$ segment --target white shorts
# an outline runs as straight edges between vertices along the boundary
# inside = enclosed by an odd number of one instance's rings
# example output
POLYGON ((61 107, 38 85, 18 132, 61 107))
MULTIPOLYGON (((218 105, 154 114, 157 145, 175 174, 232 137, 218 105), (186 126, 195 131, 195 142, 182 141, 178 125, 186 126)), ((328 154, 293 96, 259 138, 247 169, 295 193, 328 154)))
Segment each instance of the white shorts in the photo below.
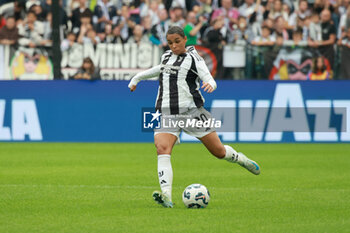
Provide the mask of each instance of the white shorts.
POLYGON ((168 133, 173 135, 177 137, 177 141, 176 144, 180 143, 179 134, 183 131, 191 136, 195 137, 199 139, 207 135, 212 132, 215 132, 215 128, 208 124, 209 125, 200 124, 205 122, 209 123, 212 118, 211 114, 207 110, 202 107, 198 108, 193 108, 181 114, 175 115, 170 115, 162 114, 162 121, 161 128, 154 130, 154 135, 161 133, 168 133), (184 124, 179 123, 184 121, 184 124))

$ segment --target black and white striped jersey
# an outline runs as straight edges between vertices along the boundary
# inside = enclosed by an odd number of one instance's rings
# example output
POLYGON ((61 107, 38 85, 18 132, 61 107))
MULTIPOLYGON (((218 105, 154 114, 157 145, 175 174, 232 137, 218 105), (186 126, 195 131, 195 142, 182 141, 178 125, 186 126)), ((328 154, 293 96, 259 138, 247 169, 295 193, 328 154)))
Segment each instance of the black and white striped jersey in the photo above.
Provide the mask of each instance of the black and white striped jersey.
POLYGON ((163 113, 178 114, 186 111, 191 108, 200 107, 204 105, 204 99, 199 89, 200 87, 200 80, 207 82, 215 89, 216 88, 216 84, 203 59, 197 52, 193 46, 187 48, 187 52, 180 55, 173 54, 171 50, 166 51, 162 56, 161 60, 161 64, 146 71, 137 74, 130 82, 129 87, 132 85, 136 85, 140 80, 150 78, 159 75, 159 85, 158 94, 156 102, 156 109, 163 113))

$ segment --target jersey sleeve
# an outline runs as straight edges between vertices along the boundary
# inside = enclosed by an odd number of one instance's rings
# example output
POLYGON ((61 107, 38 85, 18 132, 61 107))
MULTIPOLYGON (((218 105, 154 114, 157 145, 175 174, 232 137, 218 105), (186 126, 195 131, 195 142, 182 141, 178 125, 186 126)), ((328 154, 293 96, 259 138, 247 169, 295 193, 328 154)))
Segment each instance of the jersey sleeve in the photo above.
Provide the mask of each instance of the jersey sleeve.
POLYGON ((215 90, 217 86, 215 81, 210 72, 203 58, 194 50, 192 50, 191 53, 194 58, 195 64, 196 64, 197 74, 198 76, 202 81, 210 84, 214 90, 215 90))
POLYGON ((149 69, 141 72, 137 74, 131 79, 129 84, 128 87, 130 88, 135 85, 135 86, 142 80, 148 79, 150 78, 157 77, 160 73, 160 65, 158 65, 151 68, 149 69))
POLYGON ((128 86, 130 89, 134 84, 135 86, 142 80, 143 80, 159 76, 161 67, 161 65, 166 57, 171 55, 171 50, 167 50, 162 56, 161 58, 161 62, 160 64, 149 69, 141 72, 135 75, 131 80, 128 86))

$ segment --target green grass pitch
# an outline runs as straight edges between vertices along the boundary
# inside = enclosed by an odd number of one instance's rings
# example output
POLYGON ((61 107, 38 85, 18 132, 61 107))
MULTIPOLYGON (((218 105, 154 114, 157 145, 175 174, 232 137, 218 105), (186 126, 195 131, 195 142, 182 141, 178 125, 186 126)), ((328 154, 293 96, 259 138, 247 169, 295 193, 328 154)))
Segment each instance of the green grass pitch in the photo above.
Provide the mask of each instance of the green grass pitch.
POLYGON ((210 155, 202 144, 182 144, 175 147, 172 158, 174 172, 173 193, 174 209, 166 209, 154 203, 151 197, 153 191, 158 190, 157 161, 153 144, 57 143, 0 143, 0 233, 42 233, 137 232, 245 232, 271 233, 350 232, 350 144, 230 144, 258 162, 262 168, 260 176, 254 176, 238 165, 219 160, 210 155), (186 209, 182 202, 181 195, 185 187, 192 183, 200 183, 206 185, 211 194, 211 201, 206 209, 186 209))

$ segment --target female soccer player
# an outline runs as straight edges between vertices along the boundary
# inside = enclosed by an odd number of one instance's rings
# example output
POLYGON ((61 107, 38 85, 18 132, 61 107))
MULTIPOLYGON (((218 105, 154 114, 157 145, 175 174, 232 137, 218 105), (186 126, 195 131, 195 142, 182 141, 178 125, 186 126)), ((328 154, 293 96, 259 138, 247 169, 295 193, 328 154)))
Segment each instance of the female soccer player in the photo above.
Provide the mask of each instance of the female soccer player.
MULTIPOLYGON (((142 80, 154 77, 159 76, 159 86, 158 95, 156 103, 156 111, 162 113, 162 119, 167 118, 170 120, 187 118, 205 121, 211 118, 210 113, 203 108, 204 100, 199 90, 200 79, 203 82, 202 87, 206 92, 211 93, 216 89, 216 83, 209 71, 204 61, 196 51, 194 47, 185 47, 187 39, 182 28, 175 26, 169 29, 166 36, 170 49, 163 54, 161 60, 161 64, 150 69, 139 73, 133 77, 128 86, 131 91, 135 91, 137 83, 142 80)), ((194 127, 184 128, 176 126, 171 129, 162 127, 154 132, 154 140, 158 156, 158 173, 161 192, 155 190, 152 196, 155 201, 165 207, 172 208, 172 187, 173 173, 170 158, 173 146, 179 141, 179 134, 183 130, 190 135, 196 137, 204 144, 211 154, 220 159, 224 159, 233 163, 237 163, 251 172, 256 175, 260 174, 260 169, 257 163, 249 159, 242 153, 238 153, 231 147, 227 145, 223 145, 214 129, 209 127, 199 129, 194 127)))

